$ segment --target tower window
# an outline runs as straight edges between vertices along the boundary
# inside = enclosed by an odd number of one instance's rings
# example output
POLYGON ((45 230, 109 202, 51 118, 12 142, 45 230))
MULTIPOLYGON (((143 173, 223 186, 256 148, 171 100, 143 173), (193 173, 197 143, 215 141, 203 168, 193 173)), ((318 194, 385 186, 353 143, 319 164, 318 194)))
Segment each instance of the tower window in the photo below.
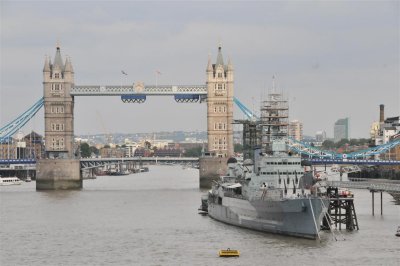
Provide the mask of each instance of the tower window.
POLYGON ((55 75, 54 75, 56 79, 60 78, 60 74, 59 73, 55 73, 55 75))
POLYGON ((57 92, 62 91, 62 84, 52 84, 51 89, 53 91, 57 92))
POLYGON ((218 73, 218 78, 222 78, 222 73, 218 73))

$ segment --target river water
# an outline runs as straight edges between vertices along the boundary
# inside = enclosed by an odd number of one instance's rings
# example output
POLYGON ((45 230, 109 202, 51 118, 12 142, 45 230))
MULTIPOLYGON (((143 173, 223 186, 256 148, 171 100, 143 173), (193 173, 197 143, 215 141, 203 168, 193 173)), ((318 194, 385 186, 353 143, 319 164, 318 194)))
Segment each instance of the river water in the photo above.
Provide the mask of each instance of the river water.
POLYGON ((61 191, 39 192, 35 191, 35 182, 25 183, 19 186, 0 187, 0 265, 192 265, 390 265, 400 265, 400 237, 395 237, 395 232, 400 223, 400 206, 394 204, 390 195, 383 193, 384 216, 380 215, 380 196, 375 196, 375 216, 371 216, 371 194, 365 190, 353 190, 355 197, 355 205, 360 230, 351 232, 336 232, 337 242, 330 233, 322 232, 321 241, 301 239, 257 232, 221 223, 197 213, 201 195, 205 192, 198 189, 198 169, 183 169, 179 166, 150 166, 150 172, 121 176, 101 176, 93 180, 85 180, 81 191, 61 191), (242 255, 238 258, 218 258, 218 250, 228 248, 239 249, 242 255))

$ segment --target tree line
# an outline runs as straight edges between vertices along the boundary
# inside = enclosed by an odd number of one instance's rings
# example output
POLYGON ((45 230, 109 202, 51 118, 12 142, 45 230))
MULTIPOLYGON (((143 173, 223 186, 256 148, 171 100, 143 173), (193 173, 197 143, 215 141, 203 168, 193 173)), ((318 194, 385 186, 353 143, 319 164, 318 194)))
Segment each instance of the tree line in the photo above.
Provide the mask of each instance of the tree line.
POLYGON ((330 140, 325 140, 322 144, 322 148, 326 149, 330 149, 339 148, 349 145, 347 146, 360 146, 367 145, 369 146, 371 142, 371 139, 361 138, 359 139, 349 139, 351 140, 346 139, 342 139, 338 142, 335 143, 334 141, 330 140))

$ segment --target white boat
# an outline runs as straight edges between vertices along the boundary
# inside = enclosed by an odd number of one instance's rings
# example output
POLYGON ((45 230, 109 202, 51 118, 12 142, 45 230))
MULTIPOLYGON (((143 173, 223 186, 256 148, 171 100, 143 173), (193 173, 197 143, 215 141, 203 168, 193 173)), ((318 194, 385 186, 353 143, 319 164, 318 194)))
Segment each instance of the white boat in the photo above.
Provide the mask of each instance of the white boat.
POLYGON ((13 185, 18 185, 22 184, 23 181, 21 180, 17 177, 1 177, 0 175, 0 186, 13 185))
POLYGON ((27 176, 25 182, 31 182, 32 180, 30 176, 27 176))

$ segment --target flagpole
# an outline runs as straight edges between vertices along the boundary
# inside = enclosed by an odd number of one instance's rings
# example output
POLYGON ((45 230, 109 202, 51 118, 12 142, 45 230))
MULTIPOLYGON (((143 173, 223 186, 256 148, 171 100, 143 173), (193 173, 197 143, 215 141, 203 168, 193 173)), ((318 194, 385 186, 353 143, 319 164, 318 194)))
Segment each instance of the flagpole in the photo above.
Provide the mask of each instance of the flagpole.
POLYGON ((156 73, 156 89, 158 86, 158 72, 156 71, 155 75, 156 73))

